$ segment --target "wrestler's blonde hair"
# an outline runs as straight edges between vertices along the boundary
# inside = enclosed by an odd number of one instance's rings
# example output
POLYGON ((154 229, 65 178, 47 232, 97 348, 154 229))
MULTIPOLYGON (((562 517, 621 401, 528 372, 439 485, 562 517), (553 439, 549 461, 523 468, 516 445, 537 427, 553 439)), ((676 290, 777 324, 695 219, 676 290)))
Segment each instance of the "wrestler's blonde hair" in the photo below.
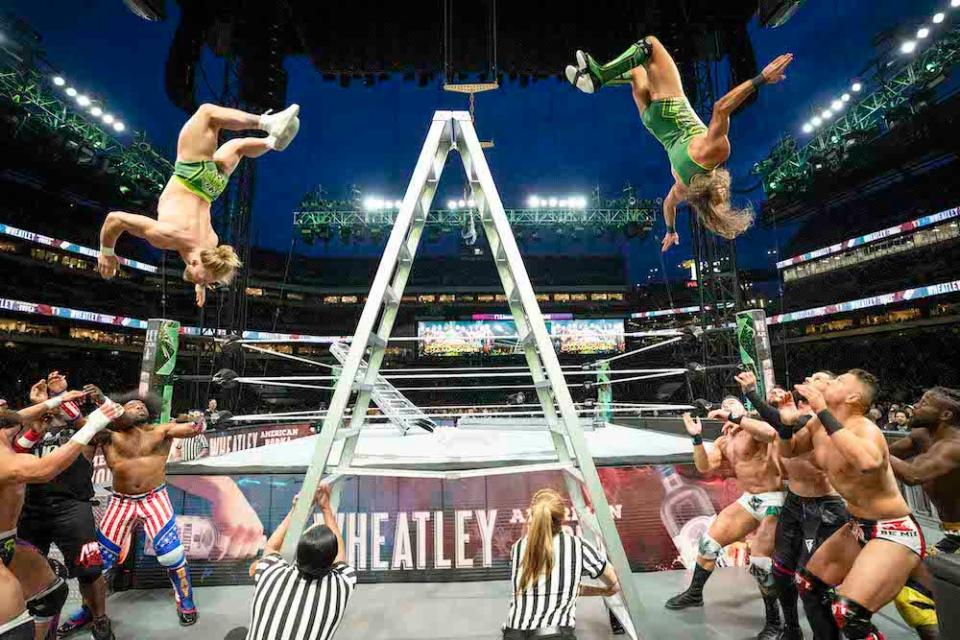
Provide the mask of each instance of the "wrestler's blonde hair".
POLYGON ((731 206, 729 199, 729 190, 731 181, 730 172, 723 168, 719 167, 709 172, 695 175, 691 180, 688 189, 687 201, 697 213, 700 220, 711 231, 729 240, 741 234, 751 226, 754 216, 752 209, 748 208, 737 209, 731 206), (718 192, 725 188, 727 195, 723 198, 718 192))
POLYGON ((235 250, 230 245, 221 245, 214 248, 203 249, 200 253, 200 262, 216 281, 222 284, 229 284, 233 280, 236 270, 242 266, 242 264, 235 250))
POLYGON ((522 560, 523 568, 517 593, 523 592, 542 575, 551 573, 553 569, 553 536, 560 532, 565 513, 565 508, 563 500, 559 493, 552 489, 541 489, 533 497, 530 508, 531 516, 527 536, 527 544, 522 560))

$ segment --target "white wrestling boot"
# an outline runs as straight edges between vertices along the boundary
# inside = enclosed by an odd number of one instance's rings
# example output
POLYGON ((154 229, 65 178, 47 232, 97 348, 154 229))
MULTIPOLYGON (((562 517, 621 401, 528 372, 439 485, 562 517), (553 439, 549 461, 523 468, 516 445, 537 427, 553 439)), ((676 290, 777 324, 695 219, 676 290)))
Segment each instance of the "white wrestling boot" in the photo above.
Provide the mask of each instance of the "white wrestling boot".
POLYGON ((290 143, 299 131, 300 123, 298 117, 299 105, 293 104, 282 111, 274 114, 268 112, 260 116, 260 128, 273 138, 273 149, 277 151, 283 151, 290 143))
POLYGON ((572 65, 568 65, 565 69, 565 74, 568 81, 578 89, 583 92, 589 94, 595 93, 598 87, 596 82, 588 70, 586 55, 583 51, 579 50, 576 53, 576 66, 572 65))

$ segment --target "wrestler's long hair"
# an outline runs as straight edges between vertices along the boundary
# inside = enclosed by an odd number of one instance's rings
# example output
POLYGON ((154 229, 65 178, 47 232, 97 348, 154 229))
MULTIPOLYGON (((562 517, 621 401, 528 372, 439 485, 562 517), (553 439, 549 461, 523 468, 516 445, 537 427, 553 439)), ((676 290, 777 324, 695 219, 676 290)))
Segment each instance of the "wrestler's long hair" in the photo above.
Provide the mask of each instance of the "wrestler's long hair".
POLYGON ((754 214, 751 208, 738 209, 731 206, 729 195, 731 178, 728 170, 719 166, 708 173, 697 174, 691 179, 686 200, 697 213, 701 223, 711 231, 729 240, 733 239, 747 230, 753 222, 754 214))
POLYGON ((552 489, 541 489, 533 497, 530 508, 531 514, 527 536, 527 544, 522 560, 523 568, 519 584, 518 593, 525 592, 530 585, 538 580, 540 576, 552 573, 554 560, 553 547, 553 536, 560 532, 565 513, 564 501, 558 492, 552 489))
POLYGON ((240 259, 233 247, 229 245, 220 245, 214 248, 203 249, 200 253, 200 261, 203 266, 215 279, 218 283, 225 284, 231 283, 235 275, 237 269, 242 266, 240 259))

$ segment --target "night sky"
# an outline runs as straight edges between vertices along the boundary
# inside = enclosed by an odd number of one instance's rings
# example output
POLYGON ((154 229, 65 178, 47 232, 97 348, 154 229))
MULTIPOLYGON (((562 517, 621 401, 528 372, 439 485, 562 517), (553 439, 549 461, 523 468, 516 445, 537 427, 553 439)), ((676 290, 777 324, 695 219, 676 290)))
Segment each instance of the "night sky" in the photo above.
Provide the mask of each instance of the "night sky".
MULTIPOLYGON (((332 197, 346 196, 348 184, 359 184, 366 193, 398 198, 403 194, 431 117, 435 109, 467 109, 466 97, 442 92, 439 82, 423 89, 397 77, 369 88, 356 83, 345 89, 323 80, 305 58, 287 58, 288 101, 301 104, 301 133, 287 151, 260 159, 254 209, 255 243, 286 252, 292 234, 292 212, 305 192, 322 183, 332 197)), ((643 129, 627 87, 614 87, 589 97, 552 78, 523 88, 509 82, 498 91, 478 96, 477 123, 481 138, 496 140, 487 157, 506 206, 522 206, 529 195, 588 194, 598 183, 607 197, 614 197, 628 180, 642 197, 663 197, 672 181, 664 151, 643 129)), ((809 0, 784 27, 772 30, 751 25, 751 35, 760 66, 782 52, 796 54, 784 83, 763 89, 757 102, 735 118, 731 130, 734 189, 746 192, 760 181, 748 171, 787 131, 803 139, 800 128, 804 120, 842 92, 877 52, 871 41, 881 29, 915 27, 948 4, 948 0, 809 0)), ((188 115, 170 104, 163 87, 164 63, 178 18, 176 3, 168 2, 171 14, 165 22, 153 23, 138 19, 118 0, 7 0, 6 6, 41 32, 48 59, 77 87, 100 96, 133 129, 146 131, 151 141, 172 159, 177 132, 188 115)), ((648 239, 627 241, 624 237, 549 238, 521 247, 535 253, 622 253, 627 256, 631 283, 646 282, 650 269, 660 267, 659 238, 664 233, 661 219, 648 239)), ((742 267, 768 265, 767 251, 788 241, 793 228, 754 229, 738 240, 742 267)), ((296 249, 309 254, 375 255, 379 248, 370 244, 304 246, 300 241, 296 249)), ((449 164, 435 204, 443 207, 448 197, 458 197, 462 188, 462 168, 449 164)), ((680 221, 681 243, 667 254, 666 265, 672 275, 691 253, 686 221, 680 221)), ((425 248, 431 252, 454 252, 459 239, 454 237, 425 248)), ((763 191, 757 188, 736 197, 759 203, 763 191)), ((95 245, 96 229, 88 237, 70 239, 95 245)), ((213 97, 203 88, 201 100, 213 97)), ((557 60, 558 71, 569 62, 557 60)))

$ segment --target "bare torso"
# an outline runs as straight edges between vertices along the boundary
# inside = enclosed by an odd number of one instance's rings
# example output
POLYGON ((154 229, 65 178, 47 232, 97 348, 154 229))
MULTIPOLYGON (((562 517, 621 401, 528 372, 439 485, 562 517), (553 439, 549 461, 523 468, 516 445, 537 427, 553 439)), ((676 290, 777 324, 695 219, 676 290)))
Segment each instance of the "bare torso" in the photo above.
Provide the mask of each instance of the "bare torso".
MULTIPOLYGON (((936 508, 942 522, 955 523, 960 522, 960 468, 956 468, 949 472, 923 484, 923 488, 929 498, 936 508)), ((922 452, 936 452, 937 449, 960 444, 960 432, 954 432, 942 440, 921 442, 922 452)))
POLYGON ((833 443, 830 436, 822 427, 812 432, 813 460, 818 467, 825 470, 830 483, 847 503, 848 510, 853 516, 870 520, 904 517, 910 513, 910 509, 900 492, 889 459, 889 452, 880 430, 863 416, 855 416, 845 422, 844 427, 861 437, 868 438, 882 447, 883 463, 877 470, 865 472, 859 470, 843 456, 833 443))
POLYGON ((717 446, 721 447, 724 458, 730 463, 742 491, 752 493, 760 493, 783 490, 781 471, 771 449, 773 445, 755 440, 746 430, 736 429, 717 441, 717 446))
MULTIPOLYGON (((26 485, 21 483, 11 483, 0 484, 0 532, 10 531, 16 527, 24 502, 26 485)), ((14 430, 10 430, 0 435, 0 447, 2 451, 0 455, 0 464, 3 464, 2 459, 6 457, 15 455, 9 439, 14 430)))
POLYGON ((168 226, 172 232, 166 246, 157 248, 179 251, 182 255, 192 249, 217 247, 219 239, 212 226, 211 217, 211 205, 183 186, 177 178, 172 176, 160 196, 157 207, 158 221, 168 226))
POLYGON ((816 465, 813 451, 790 458, 781 458, 780 462, 787 480, 790 491, 801 497, 814 498, 837 494, 831 485, 826 473, 816 465))
POLYGON ((152 425, 144 425, 130 428, 126 430, 109 432, 110 438, 102 447, 107 464, 113 475, 113 490, 121 494, 134 495, 145 493, 156 488, 165 482, 165 468, 171 445, 171 440, 165 436, 163 432, 152 425))

